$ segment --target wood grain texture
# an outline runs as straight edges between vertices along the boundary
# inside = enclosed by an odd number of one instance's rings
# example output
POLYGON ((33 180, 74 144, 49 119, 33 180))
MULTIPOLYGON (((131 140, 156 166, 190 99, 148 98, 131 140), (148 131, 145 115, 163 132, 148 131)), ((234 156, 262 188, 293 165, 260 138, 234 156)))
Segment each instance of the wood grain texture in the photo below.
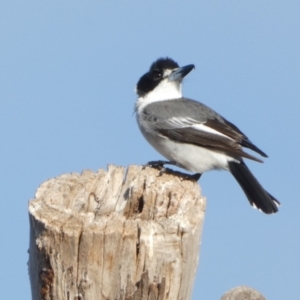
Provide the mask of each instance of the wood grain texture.
POLYGON ((266 298, 260 293, 258 291, 246 286, 240 286, 232 289, 222 296, 221 300, 266 300, 266 298))
POLYGON ((67 174, 48 180, 39 187, 33 200, 29 204, 30 230, 29 271, 33 299, 90 299, 158 300, 171 299, 190 299, 199 256, 199 247, 205 208, 205 200, 201 195, 198 183, 187 179, 186 175, 176 172, 169 172, 161 174, 157 169, 131 165, 127 169, 110 165, 107 171, 101 169, 97 172, 85 171, 81 174, 67 174))

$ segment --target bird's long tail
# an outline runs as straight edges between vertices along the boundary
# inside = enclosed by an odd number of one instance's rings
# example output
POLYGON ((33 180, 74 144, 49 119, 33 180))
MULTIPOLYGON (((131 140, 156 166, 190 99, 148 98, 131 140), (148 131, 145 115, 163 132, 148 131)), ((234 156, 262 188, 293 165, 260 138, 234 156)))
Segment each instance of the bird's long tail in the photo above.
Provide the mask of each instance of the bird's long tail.
POLYGON ((266 191, 260 184, 251 172, 243 161, 239 163, 235 162, 229 162, 229 168, 232 174, 240 185, 247 197, 251 205, 261 210, 266 214, 277 213, 280 202, 266 191))

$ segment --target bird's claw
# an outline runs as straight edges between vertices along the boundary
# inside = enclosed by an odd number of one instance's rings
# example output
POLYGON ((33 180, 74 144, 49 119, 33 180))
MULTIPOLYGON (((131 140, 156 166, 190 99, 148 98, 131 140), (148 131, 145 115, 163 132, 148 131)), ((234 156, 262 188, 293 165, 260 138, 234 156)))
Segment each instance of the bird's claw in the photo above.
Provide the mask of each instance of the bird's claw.
MULTIPOLYGON (((171 170, 164 167, 165 164, 172 165, 178 166, 176 162, 174 161, 169 161, 159 160, 157 161, 150 161, 146 164, 143 167, 143 169, 147 167, 150 167, 158 169, 160 172, 159 171, 159 176, 161 176, 166 172, 169 170, 169 171, 171 170)), ((190 175, 186 174, 186 180, 198 181, 200 178, 202 174, 203 173, 196 173, 192 175, 190 175)))
POLYGON ((200 178, 202 174, 203 173, 196 173, 192 175, 191 176, 190 174, 188 179, 192 180, 193 181, 198 181, 200 178))
POLYGON ((176 162, 171 161, 167 161, 160 160, 156 161, 149 161, 145 166, 145 167, 148 166, 159 169, 162 170, 160 169, 165 169, 164 166, 166 164, 172 165, 176 165, 176 162))

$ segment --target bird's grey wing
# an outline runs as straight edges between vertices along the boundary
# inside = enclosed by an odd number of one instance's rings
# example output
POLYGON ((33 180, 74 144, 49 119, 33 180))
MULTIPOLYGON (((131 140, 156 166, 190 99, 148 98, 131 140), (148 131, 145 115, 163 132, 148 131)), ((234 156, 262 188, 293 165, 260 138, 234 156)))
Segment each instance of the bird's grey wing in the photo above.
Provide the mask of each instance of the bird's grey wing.
POLYGON ((234 125, 203 104, 189 99, 177 99, 158 102, 149 105, 145 107, 143 114, 149 130, 153 130, 162 135, 176 141, 188 143, 226 153, 230 156, 237 157, 243 157, 257 161, 262 162, 261 160, 243 151, 242 146, 247 147, 255 151, 264 156, 266 156, 263 152, 250 142, 248 138, 234 125))

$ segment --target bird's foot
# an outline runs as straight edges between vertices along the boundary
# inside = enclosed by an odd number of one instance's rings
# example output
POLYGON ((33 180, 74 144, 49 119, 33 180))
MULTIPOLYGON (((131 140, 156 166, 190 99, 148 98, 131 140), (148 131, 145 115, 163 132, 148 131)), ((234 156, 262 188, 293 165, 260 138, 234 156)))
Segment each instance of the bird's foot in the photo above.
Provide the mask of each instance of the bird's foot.
POLYGON ((176 162, 174 161, 169 161, 159 160, 157 161, 150 161, 146 164, 143 167, 143 168, 150 167, 158 169, 160 172, 159 171, 159 176, 161 176, 165 173, 170 172, 174 174, 176 174, 175 173, 181 177, 185 180, 198 181, 200 178, 202 174, 203 173, 196 173, 191 175, 178 172, 172 170, 164 167, 164 165, 171 165, 178 166, 176 162))
POLYGON ((196 173, 192 175, 189 175, 188 179, 194 181, 198 181, 200 178, 202 174, 203 173, 196 173))
POLYGON ((160 172, 159 171, 159 176, 161 176, 169 170, 171 169, 167 169, 163 166, 166 164, 173 165, 177 166, 176 162, 172 161, 167 161, 159 160, 157 161, 151 161, 147 163, 144 167, 150 166, 150 167, 158 169, 160 172))
POLYGON ((156 161, 149 161, 145 166, 145 167, 148 166, 159 169, 164 169, 164 165, 166 164, 171 165, 175 165, 175 166, 177 165, 176 162, 172 161, 167 161, 160 160, 156 161))

